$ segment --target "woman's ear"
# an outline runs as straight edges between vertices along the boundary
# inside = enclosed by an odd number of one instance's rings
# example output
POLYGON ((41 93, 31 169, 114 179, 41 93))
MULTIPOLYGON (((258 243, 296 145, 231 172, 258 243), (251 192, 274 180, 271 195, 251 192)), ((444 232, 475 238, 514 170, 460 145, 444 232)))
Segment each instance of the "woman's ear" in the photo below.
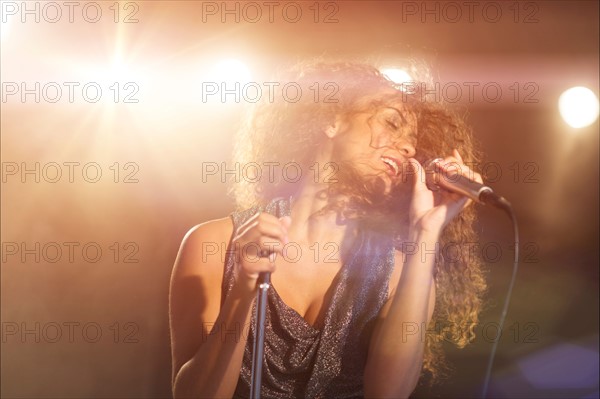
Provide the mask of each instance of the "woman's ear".
POLYGON ((325 128, 325 133, 328 138, 333 139, 337 134, 339 125, 336 122, 335 124, 327 126, 326 130, 325 128))
POLYGON ((332 139, 337 136, 340 132, 341 130, 342 122, 341 117, 337 116, 336 117, 332 124, 327 125, 325 129, 325 133, 328 138, 332 139))

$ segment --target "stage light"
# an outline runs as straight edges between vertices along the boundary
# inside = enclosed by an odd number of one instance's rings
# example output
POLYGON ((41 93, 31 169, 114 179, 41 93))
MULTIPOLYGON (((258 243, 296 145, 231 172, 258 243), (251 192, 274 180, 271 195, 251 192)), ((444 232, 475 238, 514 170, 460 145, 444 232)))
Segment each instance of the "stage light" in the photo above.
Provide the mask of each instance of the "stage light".
POLYGON ((213 105, 237 103, 246 103, 249 94, 254 99, 256 90, 255 89, 256 83, 252 81, 252 73, 245 63, 237 59, 229 58, 207 65, 205 69, 198 74, 199 80, 197 84, 197 88, 195 100, 204 103, 209 103, 213 105))
POLYGON ((86 67, 86 69, 94 70, 94 76, 101 81, 108 82, 119 82, 134 81, 140 78, 143 73, 143 68, 139 65, 134 65, 130 59, 124 59, 120 54, 120 50, 116 49, 111 61, 107 60, 107 62, 96 66, 86 67))
POLYGON ((242 62, 236 59, 225 59, 216 64, 212 72, 212 77, 215 82, 238 82, 242 84, 249 82, 252 76, 248 67, 242 62))
POLYGON ((579 128, 589 126, 597 120, 599 113, 599 101, 595 94, 589 88, 578 86, 569 89, 562 93, 559 99, 558 105, 560 114, 565 122, 572 127, 579 128))
POLYGON ((394 82, 398 84, 407 83, 413 81, 413 79, 405 70, 397 68, 380 68, 381 73, 394 82))

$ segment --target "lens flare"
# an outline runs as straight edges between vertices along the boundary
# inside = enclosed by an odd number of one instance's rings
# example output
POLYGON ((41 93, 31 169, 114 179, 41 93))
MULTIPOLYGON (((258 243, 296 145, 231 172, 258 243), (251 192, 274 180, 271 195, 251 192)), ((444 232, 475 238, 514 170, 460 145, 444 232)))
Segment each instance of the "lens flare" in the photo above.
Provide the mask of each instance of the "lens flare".
POLYGON ((598 119, 599 111, 599 102, 597 96, 589 89, 585 87, 579 86, 568 89, 560 95, 558 104, 560 113, 564 121, 573 128, 582 128, 590 125, 598 119))

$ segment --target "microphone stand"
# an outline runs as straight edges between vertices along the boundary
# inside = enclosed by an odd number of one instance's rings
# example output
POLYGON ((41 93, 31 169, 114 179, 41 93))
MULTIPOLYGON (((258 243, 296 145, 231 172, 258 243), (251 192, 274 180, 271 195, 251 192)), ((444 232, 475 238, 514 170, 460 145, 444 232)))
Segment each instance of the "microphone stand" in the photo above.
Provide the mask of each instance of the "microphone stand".
POLYGON ((270 286, 270 282, 271 273, 267 272, 264 272, 259 275, 257 292, 256 315, 256 323, 251 376, 250 399, 260 399, 260 390, 261 386, 264 346, 265 324, 266 314, 267 292, 270 286))
MULTIPOLYGON (((259 274, 257 291, 256 310, 256 323, 251 374, 250 399, 260 399, 261 394, 262 374, 262 368, 264 360, 264 349, 265 327, 267 295, 269 289, 271 285, 271 272, 263 272, 259 274)), ((276 203, 276 215, 279 217, 285 212, 281 207, 281 201, 276 203)), ((290 195, 289 203, 291 204, 292 198, 290 195)))

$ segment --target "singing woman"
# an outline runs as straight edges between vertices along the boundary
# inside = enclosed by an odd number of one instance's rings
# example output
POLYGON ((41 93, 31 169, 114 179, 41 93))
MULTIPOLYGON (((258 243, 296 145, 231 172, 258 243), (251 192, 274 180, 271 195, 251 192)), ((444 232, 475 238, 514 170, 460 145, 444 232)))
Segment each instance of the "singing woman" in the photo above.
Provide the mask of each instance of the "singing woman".
POLYGON ((450 173, 459 173, 481 182, 481 176, 467 166, 478 160, 469 128, 459 115, 421 93, 393 83, 374 66, 342 62, 334 63, 319 62, 295 67, 287 79, 301 89, 300 94, 263 98, 236 137, 234 162, 263 169, 235 183, 232 190, 238 209, 229 216, 194 226, 184 238, 173 269, 170 293, 170 317, 173 367, 172 382, 174 398, 249 398, 257 283, 260 272, 272 272, 267 308, 263 372, 261 392, 263 398, 401 398, 410 396, 422 376, 434 380, 443 370, 442 340, 451 340, 461 348, 473 338, 470 327, 476 324, 486 286, 480 262, 465 244, 476 240, 473 224, 476 213, 467 198, 426 185, 425 161, 441 156, 438 166, 450 173))

